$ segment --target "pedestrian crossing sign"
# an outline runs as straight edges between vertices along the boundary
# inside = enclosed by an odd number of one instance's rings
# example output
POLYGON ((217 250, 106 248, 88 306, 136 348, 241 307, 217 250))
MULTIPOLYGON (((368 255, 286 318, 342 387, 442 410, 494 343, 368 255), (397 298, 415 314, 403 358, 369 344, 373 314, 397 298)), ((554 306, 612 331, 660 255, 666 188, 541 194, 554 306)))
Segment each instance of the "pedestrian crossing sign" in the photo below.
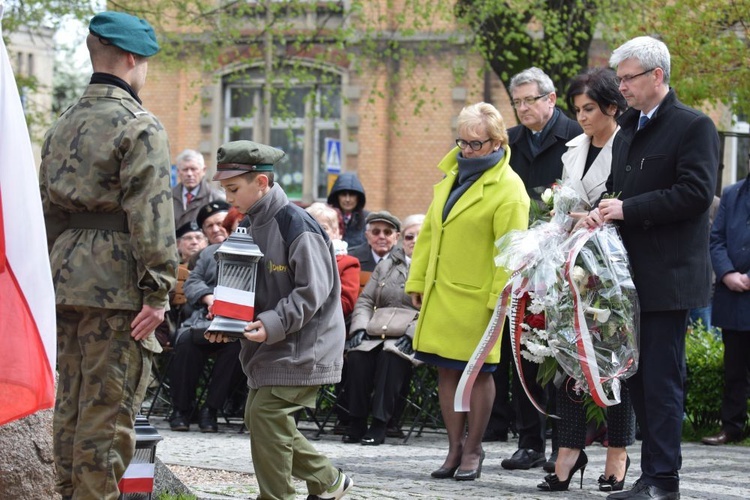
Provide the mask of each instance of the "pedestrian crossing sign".
POLYGON ((341 140, 330 138, 325 138, 325 163, 327 172, 330 173, 337 174, 341 172, 341 140))

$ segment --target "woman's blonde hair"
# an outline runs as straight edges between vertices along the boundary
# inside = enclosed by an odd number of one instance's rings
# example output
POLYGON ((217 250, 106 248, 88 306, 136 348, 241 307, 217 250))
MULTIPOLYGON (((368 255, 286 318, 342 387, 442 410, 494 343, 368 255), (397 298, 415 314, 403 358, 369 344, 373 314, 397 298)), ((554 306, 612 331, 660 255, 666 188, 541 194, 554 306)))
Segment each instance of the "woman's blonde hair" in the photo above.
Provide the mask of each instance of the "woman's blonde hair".
POLYGON ((500 146, 503 147, 508 143, 508 136, 502 115, 492 104, 481 102, 464 107, 460 113, 457 120, 457 128, 458 132, 467 131, 477 135, 482 127, 487 134, 489 139, 500 141, 500 146))

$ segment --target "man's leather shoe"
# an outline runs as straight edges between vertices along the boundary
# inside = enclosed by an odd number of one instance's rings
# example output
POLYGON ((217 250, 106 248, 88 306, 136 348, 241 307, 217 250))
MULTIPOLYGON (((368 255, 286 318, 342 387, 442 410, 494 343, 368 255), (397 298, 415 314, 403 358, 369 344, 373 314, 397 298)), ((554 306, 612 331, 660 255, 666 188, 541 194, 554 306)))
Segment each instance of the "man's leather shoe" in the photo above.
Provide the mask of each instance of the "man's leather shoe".
POLYGON ((555 465, 558 455, 558 451, 556 450, 554 451, 553 451, 548 460, 544 463, 543 468, 544 471, 549 473, 552 474, 555 472, 555 465))
POLYGON ((530 469, 530 468, 542 466, 546 460, 544 452, 538 452, 532 449, 518 449, 509 459, 505 459, 501 462, 501 466, 506 469, 513 470, 517 469, 526 470, 530 469))
POLYGON ((169 419, 170 429, 173 431, 179 431, 183 432, 189 430, 189 424, 187 416, 182 412, 175 409, 169 419))
POLYGON ((639 480, 634 483, 634 484, 631 490, 614 493, 607 496, 607 500, 680 500, 680 491, 675 492, 667 491, 652 485, 648 485, 639 480))
POLYGON ((709 445, 722 445, 734 442, 737 442, 741 440, 740 436, 735 434, 730 433, 724 430, 713 436, 707 436, 702 438, 702 443, 709 445))
POLYGON ((406 436, 399 426, 393 424, 389 424, 386 430, 386 437, 395 438, 403 438, 406 436))
POLYGON ((199 426, 200 430, 204 433, 214 433, 218 431, 217 416, 217 410, 207 407, 203 407, 200 412, 199 419, 199 426))

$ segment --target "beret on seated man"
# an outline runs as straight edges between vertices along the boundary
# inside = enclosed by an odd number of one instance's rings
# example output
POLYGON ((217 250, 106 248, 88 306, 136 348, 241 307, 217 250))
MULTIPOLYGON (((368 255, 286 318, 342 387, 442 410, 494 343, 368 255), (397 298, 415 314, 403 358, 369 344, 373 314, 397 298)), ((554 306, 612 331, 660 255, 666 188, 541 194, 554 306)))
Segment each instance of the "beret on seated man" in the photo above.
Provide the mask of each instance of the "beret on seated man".
POLYGON ((223 227, 223 222, 227 215, 231 207, 229 204, 221 200, 216 200, 208 203, 200 209, 196 217, 196 222, 208 239, 210 244, 222 243, 228 236, 227 230, 223 227))

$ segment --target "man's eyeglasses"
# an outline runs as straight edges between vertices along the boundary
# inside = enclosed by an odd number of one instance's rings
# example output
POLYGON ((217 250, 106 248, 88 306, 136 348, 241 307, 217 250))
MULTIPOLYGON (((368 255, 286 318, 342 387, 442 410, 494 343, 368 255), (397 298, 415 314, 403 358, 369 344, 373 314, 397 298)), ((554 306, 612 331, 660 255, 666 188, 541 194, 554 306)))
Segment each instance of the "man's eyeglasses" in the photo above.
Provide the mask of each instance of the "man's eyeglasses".
POLYGON ((523 103, 528 107, 532 106, 535 102, 543 98, 548 96, 550 94, 549 92, 536 96, 527 97, 522 99, 516 99, 512 100, 511 104, 514 109, 519 109, 523 103))
POLYGON ((493 139, 488 139, 484 141, 474 140, 476 141, 466 141, 460 138, 455 141, 457 146, 461 149, 463 149, 468 146, 474 151, 477 151, 481 149, 485 143, 489 142, 493 139))
POLYGON ((390 228, 381 229, 376 227, 369 230, 369 231, 372 235, 377 237, 380 236, 381 232, 385 235, 383 236, 390 237, 394 232, 394 230, 390 228))
POLYGON ((621 77, 616 77, 617 84, 620 85, 624 83, 625 84, 629 84, 630 81, 636 78, 644 75, 651 72, 657 68, 651 68, 640 73, 633 75, 628 75, 621 77))
POLYGON ((412 241, 416 239, 418 235, 414 234, 404 234, 404 240, 407 241, 412 241))

